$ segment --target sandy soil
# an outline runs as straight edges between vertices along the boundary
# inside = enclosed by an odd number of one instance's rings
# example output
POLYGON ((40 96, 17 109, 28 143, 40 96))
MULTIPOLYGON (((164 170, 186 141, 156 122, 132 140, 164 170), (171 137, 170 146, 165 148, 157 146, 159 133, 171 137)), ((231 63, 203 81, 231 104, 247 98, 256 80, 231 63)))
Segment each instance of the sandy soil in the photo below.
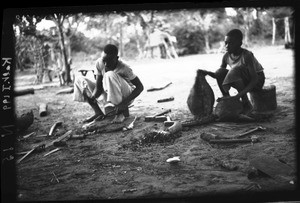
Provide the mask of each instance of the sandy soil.
MULTIPOLYGON (((123 123, 127 125, 137 116, 135 124, 133 129, 125 132, 108 132, 106 130, 121 126, 120 124, 108 125, 110 119, 97 123, 99 132, 87 136, 83 139, 66 140, 67 146, 60 147, 50 146, 46 151, 33 153, 17 165, 17 186, 18 200, 24 201, 37 200, 69 200, 153 198, 206 197, 224 194, 244 195, 248 198, 255 200, 261 192, 288 191, 293 191, 297 185, 259 174, 251 178, 247 177, 253 169, 249 162, 250 158, 262 153, 275 157, 296 170, 295 106, 294 81, 294 59, 293 50, 285 50, 282 46, 251 49, 264 67, 266 76, 266 85, 272 84, 276 86, 278 108, 266 119, 249 123, 217 122, 186 128, 179 132, 170 142, 137 144, 132 141, 144 135, 152 129, 164 129, 163 122, 145 122, 143 117, 155 114, 167 109, 171 109, 169 115, 173 120, 184 121, 192 118, 186 104, 186 99, 193 84, 197 68, 215 70, 220 64, 222 54, 196 55, 184 57, 174 60, 143 60, 130 62, 135 73, 139 76, 145 87, 145 91, 135 100, 134 105, 130 110, 130 117, 123 123), (213 133, 220 136, 231 137, 258 126, 266 127, 265 131, 253 133, 259 137, 261 141, 257 143, 221 144, 211 144, 200 138, 201 133, 206 132, 213 133), (147 92, 147 88, 163 86, 171 82, 170 86, 163 90, 152 92, 147 92), (166 159, 180 155, 180 162, 176 164, 167 163, 166 159), (157 103, 157 99, 174 96, 174 101, 162 103, 157 103), (45 157, 44 155, 56 147, 61 149, 45 157), (251 193, 251 198, 246 195, 251 193)), ((15 83, 17 88, 35 87, 35 94, 16 97, 16 108, 18 116, 32 109, 34 113, 34 122, 26 131, 18 133, 17 152, 29 151, 33 146, 43 143, 49 143, 69 130, 74 134, 83 134, 81 120, 91 115, 92 111, 86 103, 80 103, 72 101, 72 94, 64 94, 56 95, 56 92, 67 87, 59 87, 57 78, 52 82, 37 86, 32 84, 34 76, 17 74, 15 83), (42 137, 38 136, 48 133, 52 125, 58 121, 62 121, 62 125, 54 136, 42 137), (41 102, 48 102, 48 115, 44 117, 39 116, 38 107, 41 102), (25 139, 20 139, 32 132, 36 133, 25 139)), ((74 68, 87 67, 92 67, 92 61, 74 60, 74 68)), ((213 90, 216 98, 221 96, 216 83, 212 78, 206 77, 213 90)))

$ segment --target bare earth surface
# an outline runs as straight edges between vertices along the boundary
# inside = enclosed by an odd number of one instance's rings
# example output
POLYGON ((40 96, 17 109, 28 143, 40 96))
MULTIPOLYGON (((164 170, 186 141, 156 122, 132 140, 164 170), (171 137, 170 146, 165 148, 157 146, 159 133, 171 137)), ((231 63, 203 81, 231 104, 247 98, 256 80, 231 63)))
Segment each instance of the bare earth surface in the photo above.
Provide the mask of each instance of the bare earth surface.
MULTIPOLYGON (((256 193, 271 191, 293 191, 297 185, 291 182, 272 178, 261 174, 251 178, 247 178, 252 168, 248 160, 260 154, 266 154, 281 160, 296 171, 295 104, 294 58, 293 51, 285 49, 281 46, 251 49, 264 67, 266 76, 266 85, 272 84, 276 86, 278 108, 272 115, 266 119, 251 123, 217 122, 186 128, 179 132, 171 142, 140 144, 133 142, 133 138, 137 138, 154 129, 164 129, 163 122, 144 122, 144 116, 150 116, 171 108, 169 115, 172 120, 183 121, 192 118, 186 103, 187 98, 194 81, 197 68, 214 70, 220 66, 222 54, 196 55, 183 57, 173 60, 144 60, 130 62, 134 71, 144 84, 145 89, 139 97, 134 101, 134 105, 130 110, 130 117, 123 123, 128 124, 137 116, 134 128, 128 131, 104 132, 108 129, 120 127, 120 123, 107 126, 111 118, 97 123, 98 129, 104 129, 94 134, 90 134, 83 139, 72 139, 66 141, 67 145, 60 147, 51 146, 44 151, 33 153, 17 164, 17 184, 18 200, 24 201, 39 200, 66 200, 160 198, 189 197, 195 196, 225 194, 251 194, 254 199, 256 193), (251 134, 260 137, 259 143, 211 144, 200 138, 201 133, 207 132, 226 137, 232 137, 258 126, 263 126, 267 130, 251 134), (162 91, 146 92, 151 87, 160 87, 169 83, 173 83, 162 91), (180 162, 176 164, 167 163, 166 159, 180 155, 180 162), (156 100, 171 97, 175 97, 174 101, 160 103, 156 100), (43 155, 56 148, 60 150, 47 156, 43 155)), ((80 103, 72 101, 72 94, 55 94, 60 90, 67 87, 60 87, 57 78, 53 82, 40 85, 32 85, 35 76, 16 74, 15 88, 35 87, 35 94, 16 97, 16 108, 18 116, 32 109, 35 117, 32 125, 24 132, 18 133, 17 152, 29 151, 33 146, 43 143, 49 143, 71 129, 73 134, 84 134, 80 120, 92 115, 92 109, 85 103, 80 103), (41 102, 48 102, 48 114, 44 117, 40 117, 38 107, 41 102), (39 135, 48 134, 52 125, 60 120, 63 125, 51 136, 44 137, 39 135), (32 132, 36 133, 25 139, 20 139, 32 132)), ((87 67, 92 68, 93 61, 75 60, 73 64, 74 68, 87 67)), ((216 98, 222 96, 215 81, 207 76, 207 80, 213 89, 216 98)), ((18 159, 24 156, 18 154, 18 159)))

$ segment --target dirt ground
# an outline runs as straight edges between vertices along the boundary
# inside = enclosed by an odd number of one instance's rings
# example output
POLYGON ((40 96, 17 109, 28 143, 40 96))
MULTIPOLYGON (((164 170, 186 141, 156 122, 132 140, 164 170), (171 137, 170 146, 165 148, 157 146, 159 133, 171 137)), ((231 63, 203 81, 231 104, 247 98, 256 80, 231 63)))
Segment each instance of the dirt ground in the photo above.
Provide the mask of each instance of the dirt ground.
MULTIPOLYGON (((186 103, 187 97, 194 82, 197 68, 214 70, 220 66, 222 54, 215 54, 187 56, 172 60, 163 59, 130 61, 133 69, 144 84, 145 89, 139 97, 134 101, 134 105, 130 110, 130 116, 123 124, 127 125, 137 116, 134 128, 128 131, 106 132, 115 127, 120 127, 120 124, 107 125, 111 119, 107 119, 97 123, 98 132, 89 134, 83 139, 70 139, 66 141, 67 145, 60 147, 51 146, 44 151, 33 153, 17 164, 17 186, 18 200, 23 201, 91 200, 152 198, 215 197, 222 194, 237 195, 252 195, 247 200, 256 200, 261 193, 268 192, 276 192, 271 198, 276 196, 277 192, 286 191, 293 191, 296 187, 296 179, 292 182, 278 180, 262 174, 256 174, 252 179, 249 175, 253 169, 248 160, 259 154, 267 154, 280 160, 296 170, 297 165, 295 128, 294 59, 293 50, 286 49, 282 46, 255 48, 251 49, 264 67, 266 76, 266 85, 272 84, 276 86, 277 99, 277 109, 267 118, 258 121, 245 123, 235 122, 215 122, 203 125, 185 128, 170 141, 139 144, 133 141, 154 129, 164 129, 163 122, 145 122, 144 117, 159 113, 167 109, 171 109, 169 116, 176 121, 184 121, 192 118, 186 103), (201 133, 206 132, 229 138, 258 126, 266 127, 265 131, 252 133, 260 138, 260 142, 256 143, 218 144, 210 144, 200 137, 201 133), (169 83, 173 83, 162 91, 146 92, 151 87, 160 87, 169 83), (180 162, 173 164, 167 163, 166 159, 180 155, 180 162), (174 101, 158 103, 158 99, 166 98, 171 96, 175 97, 174 101), (43 156, 55 148, 61 149, 47 156, 43 156)), ((60 90, 67 87, 60 87, 57 78, 52 82, 47 82, 41 85, 33 85, 34 75, 16 73, 15 88, 21 88, 32 87, 36 89, 34 94, 15 97, 16 113, 19 115, 32 109, 34 114, 34 122, 26 131, 17 133, 17 152, 27 151, 37 144, 49 143, 66 132, 72 130, 71 134, 83 134, 81 120, 93 114, 91 108, 85 103, 74 102, 71 94, 55 94, 60 90), (38 105, 45 101, 48 105, 48 114, 43 117, 39 116, 38 105), (51 126, 58 121, 63 122, 53 136, 41 136, 49 133, 51 126), (22 138, 32 132, 36 133, 27 138, 22 138)), ((74 58, 73 68, 77 69, 81 67, 92 67, 94 62, 89 59, 83 60, 74 58)), ((213 89, 216 98, 222 96, 215 81, 207 76, 207 80, 213 89)), ((18 154, 18 159, 24 156, 18 154)))

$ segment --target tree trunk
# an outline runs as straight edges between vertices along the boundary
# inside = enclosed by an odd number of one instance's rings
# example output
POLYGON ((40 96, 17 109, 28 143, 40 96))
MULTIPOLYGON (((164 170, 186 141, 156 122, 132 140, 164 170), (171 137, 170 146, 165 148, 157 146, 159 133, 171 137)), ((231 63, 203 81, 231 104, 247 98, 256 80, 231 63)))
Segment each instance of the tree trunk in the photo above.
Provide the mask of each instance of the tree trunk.
POLYGON ((20 61, 20 56, 17 56, 16 59, 16 65, 17 69, 19 69, 22 73, 24 70, 24 68, 21 62, 20 61))
POLYGON ((137 49, 137 53, 138 51, 137 55, 139 59, 141 57, 141 53, 142 53, 141 47, 139 39, 139 33, 138 35, 137 25, 135 25, 135 33, 136 37, 137 49))
POLYGON ((290 28, 289 25, 289 17, 285 17, 284 19, 285 31, 285 44, 290 44, 291 42, 290 28))
MULTIPOLYGON (((34 60, 35 64, 34 64, 36 75, 36 79, 35 83, 38 84, 42 83, 43 77, 44 68, 42 60, 42 56, 41 49, 39 45, 34 45, 34 49, 33 47, 34 53, 34 60)), ((38 41, 37 43, 39 43, 38 41)))
POLYGON ((67 84, 73 82, 71 81, 70 70, 70 65, 68 61, 68 57, 66 52, 65 43, 63 32, 62 28, 60 24, 58 24, 60 39, 60 43, 61 47, 64 60, 65 66, 64 65, 65 70, 64 68, 66 79, 66 81, 65 81, 67 84))
POLYGON ((248 45, 249 39, 248 35, 249 37, 249 29, 248 25, 245 25, 245 35, 244 33, 245 36, 244 41, 244 45, 247 47, 249 44, 248 45))
POLYGON ((276 33, 276 26, 275 19, 276 18, 272 17, 272 24, 273 28, 272 39, 272 45, 276 44, 275 43, 276 33))
POLYGON ((119 47, 120 51, 119 49, 120 57, 121 57, 125 56, 124 55, 123 51, 124 53, 123 46, 123 28, 122 23, 119 24, 120 40, 119 38, 120 45, 120 49, 119 47))
POLYGON ((207 50, 205 50, 207 54, 210 50, 209 39, 208 31, 207 33, 206 31, 204 35, 205 43, 205 49, 207 50))
POLYGON ((243 11, 244 21, 244 44, 246 47, 250 44, 248 44, 249 40, 249 30, 251 17, 250 16, 252 12, 247 8, 245 11, 244 13, 243 11))

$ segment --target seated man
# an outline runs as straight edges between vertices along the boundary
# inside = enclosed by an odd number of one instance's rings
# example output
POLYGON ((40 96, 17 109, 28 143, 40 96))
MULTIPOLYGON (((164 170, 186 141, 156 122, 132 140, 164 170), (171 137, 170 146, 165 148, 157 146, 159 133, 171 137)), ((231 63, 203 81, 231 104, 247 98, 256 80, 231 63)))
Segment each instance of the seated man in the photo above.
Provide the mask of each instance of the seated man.
POLYGON ((86 119, 82 122, 90 122, 94 120, 101 120, 104 114, 106 114, 112 111, 116 113, 113 123, 122 123, 129 114, 128 107, 133 101, 144 89, 143 85, 138 77, 133 73, 132 69, 119 58, 118 53, 118 49, 115 45, 109 44, 104 47, 104 49, 102 57, 96 61, 96 69, 95 73, 96 77, 95 80, 84 77, 76 77, 74 84, 74 101, 84 102, 85 100, 91 106, 95 114, 89 118, 86 119))
POLYGON ((223 57, 221 67, 214 72, 204 71, 207 74, 216 79, 219 87, 223 95, 223 99, 242 99, 243 107, 243 113, 246 114, 251 113, 252 107, 247 95, 248 92, 261 90, 264 84, 265 80, 265 76, 261 65, 250 51, 241 47, 242 43, 243 35, 241 31, 237 29, 233 29, 226 34, 225 40, 225 44, 226 52, 223 57), (231 87, 235 88, 239 92, 234 96, 230 97, 229 92, 231 87), (231 67, 229 70, 226 69, 227 65, 231 67))

